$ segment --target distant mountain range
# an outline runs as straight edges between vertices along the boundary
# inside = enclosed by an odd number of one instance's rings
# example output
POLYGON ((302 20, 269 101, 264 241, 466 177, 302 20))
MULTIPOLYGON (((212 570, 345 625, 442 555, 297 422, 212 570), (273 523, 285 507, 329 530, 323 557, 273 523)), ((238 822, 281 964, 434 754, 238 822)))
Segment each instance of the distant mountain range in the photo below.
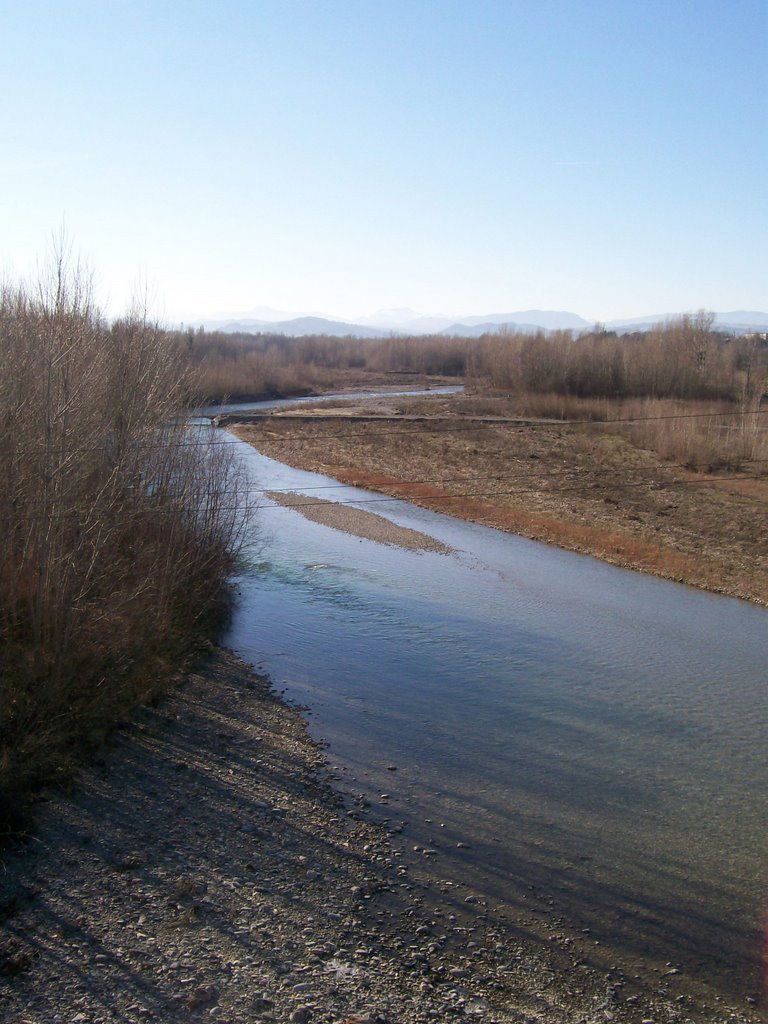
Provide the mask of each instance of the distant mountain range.
POLYGON ((391 333, 391 329, 368 327, 363 325, 328 319, 316 316, 303 316, 285 320, 273 321, 251 319, 247 318, 235 320, 205 322, 204 326, 209 330, 217 330, 229 333, 274 333, 292 336, 325 335, 336 336, 354 336, 364 338, 377 338, 391 333))
MULTIPOLYGON (((393 335, 440 334, 448 336, 477 337, 483 334, 510 331, 526 332, 568 330, 578 333, 592 329, 595 324, 574 313, 563 311, 529 310, 511 313, 476 315, 457 318, 442 315, 422 316, 409 309, 381 310, 369 317, 364 317, 355 322, 329 318, 318 314, 293 317, 265 307, 261 307, 242 317, 204 321, 202 325, 208 330, 217 330, 229 333, 273 333, 291 336, 323 335, 369 338, 393 335)), ((732 311, 715 314, 715 328, 728 333, 741 334, 768 331, 768 313, 756 311, 732 311)), ((654 326, 680 315, 670 313, 606 322, 603 327, 620 334, 648 331, 654 326)))

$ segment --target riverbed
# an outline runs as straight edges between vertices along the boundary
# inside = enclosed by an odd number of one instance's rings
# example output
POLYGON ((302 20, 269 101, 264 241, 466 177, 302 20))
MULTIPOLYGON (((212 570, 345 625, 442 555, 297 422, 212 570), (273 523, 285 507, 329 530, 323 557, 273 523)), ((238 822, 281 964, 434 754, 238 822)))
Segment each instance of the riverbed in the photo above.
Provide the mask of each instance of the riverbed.
POLYGON ((468 885, 501 921, 534 939, 559 943, 609 968, 620 964, 628 976, 741 1003, 757 997, 766 876, 765 824, 768 807, 768 714, 764 697, 768 615, 764 609, 617 569, 587 558, 445 517, 285 466, 241 445, 253 488, 347 502, 438 540, 449 553, 397 549, 311 521, 287 503, 263 498, 247 566, 239 577, 240 601, 228 640, 232 647, 268 672, 287 697, 307 707, 313 735, 325 741, 345 788, 398 835, 418 875, 468 885))

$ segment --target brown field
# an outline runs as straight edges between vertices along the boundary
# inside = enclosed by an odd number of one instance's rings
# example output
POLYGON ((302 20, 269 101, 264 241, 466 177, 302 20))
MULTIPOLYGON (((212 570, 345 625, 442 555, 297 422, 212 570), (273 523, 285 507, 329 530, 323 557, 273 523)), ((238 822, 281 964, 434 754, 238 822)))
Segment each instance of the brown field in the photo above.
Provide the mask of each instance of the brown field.
POLYGON ((768 480, 747 463, 740 471, 700 472, 666 460, 608 424, 493 418, 510 414, 503 402, 491 398, 437 396, 425 399, 377 398, 344 410, 334 419, 333 410, 303 410, 233 427, 234 431, 266 454, 300 468, 323 472, 340 480, 411 501, 427 508, 601 558, 607 562, 768 605, 768 480))

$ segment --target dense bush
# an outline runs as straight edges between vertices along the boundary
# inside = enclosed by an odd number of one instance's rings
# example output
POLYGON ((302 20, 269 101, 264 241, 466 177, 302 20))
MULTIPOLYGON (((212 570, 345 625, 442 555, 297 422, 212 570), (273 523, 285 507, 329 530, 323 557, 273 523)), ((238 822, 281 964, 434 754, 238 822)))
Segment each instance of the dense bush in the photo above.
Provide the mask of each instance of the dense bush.
POLYGON ((338 386, 341 371, 361 370, 377 373, 416 373, 457 377, 463 377, 470 343, 466 340, 438 336, 371 339, 343 338, 323 336, 293 337, 265 333, 255 335, 197 331, 176 335, 176 342, 195 374, 200 401, 242 397, 264 397, 308 393, 315 389, 338 386))
POLYGON ((700 313, 695 316, 683 316, 642 334, 620 336, 598 331, 574 338, 570 332, 495 335, 481 338, 470 356, 469 378, 511 391, 592 398, 632 398, 723 399, 752 407, 765 389, 768 370, 768 345, 758 337, 735 338, 712 331, 712 314, 700 313))
POLYGON ((225 582, 242 525, 236 472, 228 448, 210 443, 210 434, 190 432, 181 417, 189 392, 182 356, 175 341, 137 312, 109 326, 93 307, 87 285, 59 261, 48 279, 36 287, 10 286, 0 290, 0 815, 7 823, 32 786, 64 769, 132 703, 160 689, 186 652, 221 609, 225 582))
POLYGON ((176 335, 177 344, 196 373, 200 398, 211 398, 302 393, 338 384, 340 371, 361 370, 377 373, 415 373, 465 378, 471 383, 520 393, 561 395, 582 398, 658 398, 724 400, 752 407, 765 387, 768 368, 768 344, 758 337, 734 338, 714 331, 712 313, 681 316, 642 334, 620 336, 597 329, 576 337, 569 331, 545 333, 501 332, 470 339, 437 335, 364 339, 321 336, 293 337, 266 333, 254 335, 195 332, 176 335))

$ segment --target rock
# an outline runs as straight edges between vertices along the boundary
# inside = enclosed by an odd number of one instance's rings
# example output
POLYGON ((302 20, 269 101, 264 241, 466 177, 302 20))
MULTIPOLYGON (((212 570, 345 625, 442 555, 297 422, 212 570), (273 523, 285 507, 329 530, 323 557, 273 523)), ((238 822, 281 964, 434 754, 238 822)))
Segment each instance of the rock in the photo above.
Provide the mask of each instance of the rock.
POLYGON ((478 998, 468 999, 464 1006, 465 1012, 469 1014, 483 1014, 488 1008, 488 1004, 483 1000, 478 998))
MULTIPOLYGON (((108 782, 101 776, 79 794, 49 801, 39 843, 24 856, 19 883, 44 895, 44 905, 19 901, 11 924, 18 939, 0 938, 1 1019, 52 1024, 111 1024, 119 1020, 164 1024, 394 1024, 451 1024, 461 1020, 524 1024, 546 1018, 548 1024, 608 1020, 605 998, 596 1009, 593 985, 565 993, 561 1007, 546 950, 511 935, 500 921, 481 922, 475 906, 453 914, 470 889, 430 875, 428 846, 414 857, 407 842, 393 850, 385 825, 347 819, 341 799, 328 790, 322 762, 297 713, 266 696, 263 683, 229 685, 234 660, 220 653, 213 655, 214 678, 197 678, 166 699, 176 728, 164 739, 162 719, 153 712, 138 749, 128 745, 113 752, 108 782), (107 853, 84 840, 87 833, 110 837, 107 853), (407 856, 419 861, 418 879, 408 883, 407 856), (182 757, 192 770, 176 774, 173 759, 182 757), (151 867, 129 861, 138 849, 151 867), (226 742, 215 735, 221 726, 231 735, 226 742), (257 758, 254 750, 256 722, 260 738, 257 758), (83 965, 93 968, 83 983, 83 965)), ((634 1022, 652 1009, 658 1020, 669 1018, 658 994, 634 1003, 634 1022)), ((702 1024, 713 1023, 692 1000, 672 1021, 687 1013, 702 1024)), ((5 867, 0 874, 0 909, 4 906, 5 867)), ((467 902, 485 906, 483 899, 470 895, 467 902)), ((408 827, 408 822, 394 822, 392 832, 408 827)), ((751 1012, 741 998, 742 1020, 751 1012)))
POLYGON ((185 998, 184 1003, 188 1008, 193 1010, 205 1005, 209 1004, 215 1001, 217 997, 217 992, 214 986, 204 986, 194 990, 185 998))

